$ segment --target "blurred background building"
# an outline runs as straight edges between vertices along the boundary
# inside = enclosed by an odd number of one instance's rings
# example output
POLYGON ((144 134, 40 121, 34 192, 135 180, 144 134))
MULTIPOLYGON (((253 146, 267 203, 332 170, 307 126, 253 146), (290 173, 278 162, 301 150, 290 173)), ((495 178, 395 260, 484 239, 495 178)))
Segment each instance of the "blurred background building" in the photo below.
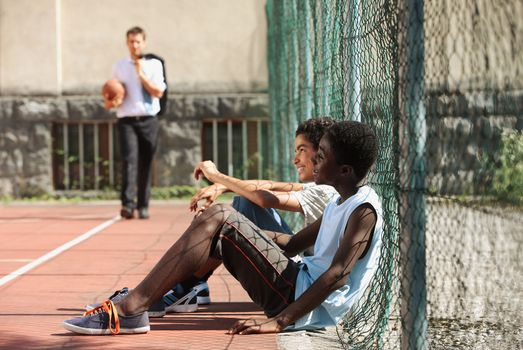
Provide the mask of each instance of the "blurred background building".
POLYGON ((169 93, 168 112, 161 117, 161 131, 154 169, 153 184, 157 186, 192 184, 192 170, 196 162, 204 158, 217 160, 221 170, 240 176, 258 176, 263 167, 261 154, 266 147, 262 142, 267 131, 268 108, 267 89, 265 0, 225 0, 219 1, 191 0, 92 0, 0 0, 0 195, 22 196, 57 190, 89 190, 115 186, 119 178, 118 140, 113 125, 116 119, 114 112, 104 111, 100 94, 102 84, 110 78, 112 65, 120 58, 128 54, 125 39, 126 30, 135 25, 143 27, 147 34, 147 50, 165 58, 169 93))

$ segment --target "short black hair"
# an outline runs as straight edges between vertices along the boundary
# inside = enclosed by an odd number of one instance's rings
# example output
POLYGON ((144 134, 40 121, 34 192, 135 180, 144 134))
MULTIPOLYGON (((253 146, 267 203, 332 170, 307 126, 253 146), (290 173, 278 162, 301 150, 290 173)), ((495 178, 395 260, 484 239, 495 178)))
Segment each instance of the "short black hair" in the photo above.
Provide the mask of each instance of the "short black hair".
POLYGON ((352 121, 339 121, 332 126, 326 131, 325 136, 331 146, 336 162, 340 165, 352 165, 358 181, 365 177, 376 160, 378 152, 378 147, 377 138, 374 132, 369 125, 360 122, 352 121))
POLYGON ((128 38, 131 34, 135 35, 140 34, 142 35, 144 40, 146 39, 146 35, 144 29, 138 26, 135 26, 131 28, 126 32, 126 38, 128 38))
POLYGON ((299 135, 304 135, 308 141, 312 143, 314 149, 317 151, 319 147, 319 143, 326 130, 333 125, 336 121, 329 117, 321 117, 317 118, 309 119, 299 124, 295 134, 296 138, 299 135))

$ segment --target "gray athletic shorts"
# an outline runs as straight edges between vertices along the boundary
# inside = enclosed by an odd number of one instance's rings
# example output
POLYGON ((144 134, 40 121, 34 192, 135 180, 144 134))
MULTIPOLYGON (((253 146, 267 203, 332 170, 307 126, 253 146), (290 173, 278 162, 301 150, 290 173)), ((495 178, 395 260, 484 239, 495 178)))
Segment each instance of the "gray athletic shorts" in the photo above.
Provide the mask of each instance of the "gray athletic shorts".
POLYGON ((215 247, 212 253, 213 257, 221 259, 229 272, 238 280, 254 302, 262 308, 268 317, 274 317, 294 301, 296 279, 299 271, 299 265, 284 254, 282 250, 259 228, 240 213, 235 211, 227 219, 215 238, 215 247))

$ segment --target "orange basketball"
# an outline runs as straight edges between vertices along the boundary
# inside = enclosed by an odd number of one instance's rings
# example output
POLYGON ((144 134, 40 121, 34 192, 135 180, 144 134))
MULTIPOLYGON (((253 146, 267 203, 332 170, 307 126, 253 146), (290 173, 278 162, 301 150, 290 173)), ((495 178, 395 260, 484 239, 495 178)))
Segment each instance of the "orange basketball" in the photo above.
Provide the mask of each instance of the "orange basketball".
POLYGON ((125 88, 123 84, 119 81, 115 79, 110 79, 103 85, 102 92, 102 96, 108 100, 110 101, 115 99, 116 98, 120 99, 120 100, 124 98, 125 92, 125 88))

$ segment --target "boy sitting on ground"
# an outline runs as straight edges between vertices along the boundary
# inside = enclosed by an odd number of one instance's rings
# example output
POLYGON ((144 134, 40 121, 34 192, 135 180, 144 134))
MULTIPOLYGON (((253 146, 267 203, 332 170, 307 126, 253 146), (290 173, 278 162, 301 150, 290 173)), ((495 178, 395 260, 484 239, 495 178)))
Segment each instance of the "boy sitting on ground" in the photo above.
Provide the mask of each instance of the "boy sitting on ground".
MULTIPOLYGON (((233 192, 239 195, 233 198, 232 207, 242 214, 261 229, 293 234, 293 231, 281 216, 279 211, 300 212, 299 228, 303 228, 317 220, 322 214, 326 205, 337 193, 333 187, 314 183, 312 159, 318 150, 320 140, 324 133, 335 121, 327 116, 304 121, 298 125, 295 134, 294 158, 292 162, 296 168, 300 182, 281 182, 269 180, 243 180, 229 176, 218 171, 215 164, 210 161, 203 161, 196 166, 195 171, 203 171, 207 179, 214 184, 199 190, 192 198, 189 206, 191 210, 196 212, 207 209, 223 192, 233 192), (199 207, 199 201, 204 203, 199 207), (209 170, 200 170, 211 167, 209 170)), ((210 271, 203 276, 192 276, 188 279, 174 286, 163 298, 165 306, 167 312, 192 312, 197 310, 200 304, 204 305, 210 303, 210 294, 207 282, 213 271, 218 266, 209 266, 210 271)), ((153 309, 155 313, 159 303, 155 303, 153 309)), ((149 309, 149 317, 156 316, 149 309)))
POLYGON ((375 191, 362 183, 377 155, 377 143, 375 135, 367 125, 358 122, 344 121, 333 125, 322 138, 319 149, 314 159, 314 177, 317 184, 332 185, 340 193, 327 206, 322 217, 293 236, 278 232, 261 230, 229 205, 215 204, 196 218, 176 243, 171 247, 139 285, 117 304, 107 299, 100 307, 88 312, 82 317, 64 321, 64 328, 78 333, 93 334, 143 333, 150 330, 147 308, 175 284, 194 274, 212 259, 219 259, 267 315, 267 319, 249 319, 236 322, 228 332, 232 334, 269 333, 292 328, 320 328, 336 324, 356 301, 360 298, 378 266, 382 233, 381 203, 375 191), (314 254, 303 258, 301 263, 294 262, 290 257, 303 251, 314 244, 314 254))
MULTIPOLYGON (((223 192, 232 192, 239 194, 233 198, 232 207, 242 214, 260 229, 295 234, 281 215, 279 211, 299 212, 301 220, 298 224, 300 229, 315 222, 323 213, 326 206, 334 196, 338 194, 333 187, 326 185, 319 185, 314 183, 312 159, 318 150, 320 140, 324 133, 336 121, 328 117, 320 117, 301 122, 296 129, 294 151, 295 155, 292 161, 296 169, 300 182, 281 182, 269 180, 243 180, 229 176, 218 171, 215 164, 211 161, 200 162, 195 168, 195 172, 204 172, 207 179, 214 183, 199 190, 191 199, 189 208, 197 213, 209 207, 223 192)), ((220 262, 218 260, 217 264, 206 266, 210 270, 203 275, 192 276, 174 286, 162 298, 151 305, 148 311, 149 318, 163 317, 166 313, 179 312, 196 312, 199 306, 209 304, 211 300, 207 281, 220 262)), ((108 298, 116 303, 129 293, 129 288, 123 287, 108 298)), ((90 310, 97 307, 99 303, 87 305, 86 310, 90 310)))

